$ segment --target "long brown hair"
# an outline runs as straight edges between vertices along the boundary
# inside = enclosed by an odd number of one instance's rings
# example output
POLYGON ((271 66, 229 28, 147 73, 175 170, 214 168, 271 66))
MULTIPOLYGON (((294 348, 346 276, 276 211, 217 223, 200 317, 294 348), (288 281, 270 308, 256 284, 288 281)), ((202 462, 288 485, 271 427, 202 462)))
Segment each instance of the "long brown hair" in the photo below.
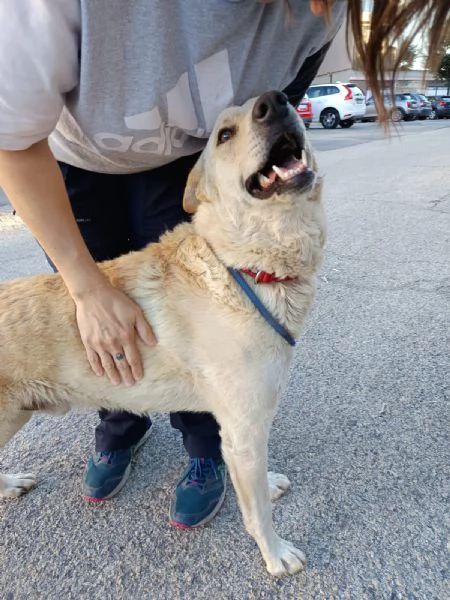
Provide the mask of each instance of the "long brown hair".
MULTIPOLYGON (((375 99, 380 120, 386 124, 389 116, 383 104, 383 92, 388 91, 393 94, 396 75, 409 49, 417 35, 421 34, 424 39, 426 54, 425 68, 435 70, 444 52, 444 43, 450 47, 450 0, 372 0, 372 9, 369 23, 363 23, 364 0, 347 0, 347 46, 349 50, 351 34, 369 87, 375 99), (368 36, 363 30, 363 26, 367 27, 368 36), (387 79, 386 74, 389 69, 391 76, 387 79), (388 47, 391 52, 386 52, 388 47)), ((332 18, 332 6, 334 2, 341 2, 345 0, 321 0, 324 10, 323 15, 328 24, 332 18)), ((289 22, 292 15, 291 3, 296 0, 285 0, 289 22)))
MULTIPOLYGON (((381 119, 386 121, 387 117, 382 98, 384 90, 389 89, 393 92, 395 76, 408 50, 419 33, 423 36, 426 53, 426 68, 435 69, 443 53, 444 42, 450 42, 450 0, 373 0, 373 4, 368 31, 368 37, 364 38, 363 27, 363 0, 348 0, 347 17, 347 45, 350 32, 353 34, 354 42, 369 86, 374 96, 381 119), (390 54, 388 60, 386 52, 387 47, 395 48, 394 55, 390 54), (392 74, 388 85, 386 74, 388 68, 392 74)), ((331 3, 325 0, 326 5, 331 3)))

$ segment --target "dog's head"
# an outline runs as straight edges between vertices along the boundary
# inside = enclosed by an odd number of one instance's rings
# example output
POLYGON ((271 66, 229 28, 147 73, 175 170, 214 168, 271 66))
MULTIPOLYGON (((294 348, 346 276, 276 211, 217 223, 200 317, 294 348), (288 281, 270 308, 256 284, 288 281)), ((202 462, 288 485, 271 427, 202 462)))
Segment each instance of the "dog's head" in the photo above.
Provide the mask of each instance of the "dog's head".
POLYGON ((219 116, 205 149, 189 177, 183 201, 185 211, 195 213, 200 203, 236 201, 261 208, 268 203, 291 202, 301 196, 310 195, 316 179, 316 166, 310 146, 306 138, 304 125, 284 94, 273 91, 251 100, 241 107, 229 107, 219 116))

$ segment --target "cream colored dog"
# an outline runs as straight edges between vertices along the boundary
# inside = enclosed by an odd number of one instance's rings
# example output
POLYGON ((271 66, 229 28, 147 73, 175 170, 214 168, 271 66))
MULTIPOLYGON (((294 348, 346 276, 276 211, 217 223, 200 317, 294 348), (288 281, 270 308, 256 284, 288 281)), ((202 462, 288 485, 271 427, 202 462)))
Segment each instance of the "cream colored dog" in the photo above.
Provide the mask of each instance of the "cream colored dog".
MULTIPOLYGON (((222 451, 236 491, 247 531, 255 538, 270 573, 280 576, 304 568, 304 554, 274 532, 270 504, 290 486, 286 476, 267 472, 267 447, 270 428, 287 375, 293 351, 288 342, 263 318, 230 273, 227 267, 254 272, 243 276, 271 314, 293 337, 298 335, 314 296, 314 275, 320 263, 324 238, 324 221, 321 203, 321 185, 315 174, 316 166, 303 124, 282 93, 272 91, 239 107, 228 108, 220 115, 206 147, 190 175, 184 198, 185 210, 196 213, 191 224, 182 224, 163 236, 159 243, 99 265, 114 285, 123 290, 141 306, 159 341, 156 347, 140 346, 146 376, 132 387, 116 386, 92 373, 76 325, 74 305, 59 274, 25 278, 0 284, 0 445, 4 445, 37 410, 59 413, 72 409, 124 409, 135 412, 206 411, 214 414, 221 428, 222 451)), ((0 475, 0 497, 17 497, 35 484, 35 477, 30 474, 0 475)))

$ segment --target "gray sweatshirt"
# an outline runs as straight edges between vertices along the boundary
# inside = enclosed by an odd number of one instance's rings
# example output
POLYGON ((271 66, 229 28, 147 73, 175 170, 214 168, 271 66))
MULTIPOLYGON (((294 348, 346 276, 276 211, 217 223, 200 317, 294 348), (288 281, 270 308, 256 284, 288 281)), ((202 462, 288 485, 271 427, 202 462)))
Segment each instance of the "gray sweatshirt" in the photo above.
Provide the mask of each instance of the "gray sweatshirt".
POLYGON ((92 171, 112 173, 130 173, 154 168, 202 149, 219 111, 232 104, 239 104, 270 89, 282 89, 292 81, 306 58, 314 54, 334 37, 344 18, 347 2, 339 0, 334 4, 332 25, 327 26, 323 18, 312 16, 308 0, 291 0, 292 18, 288 23, 286 6, 282 0, 263 5, 254 0, 0 0, 0 149, 22 150, 49 136, 51 148, 58 160, 92 171))

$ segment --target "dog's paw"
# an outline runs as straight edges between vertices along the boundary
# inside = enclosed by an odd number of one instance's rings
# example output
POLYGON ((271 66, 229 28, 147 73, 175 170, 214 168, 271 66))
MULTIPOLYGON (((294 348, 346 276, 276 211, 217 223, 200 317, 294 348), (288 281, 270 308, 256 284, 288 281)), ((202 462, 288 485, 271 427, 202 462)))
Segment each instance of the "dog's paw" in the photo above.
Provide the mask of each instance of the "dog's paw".
POLYGON ((283 495, 290 486, 290 481, 285 475, 277 473, 272 472, 268 472, 268 482, 271 500, 273 501, 277 499, 283 495))
POLYGON ((36 483, 36 478, 34 474, 28 473, 17 473, 19 474, 0 475, 0 497, 9 498, 16 498, 23 494, 33 487, 36 483))
POLYGON ((276 543, 276 547, 269 557, 266 561, 266 565, 268 572, 272 575, 280 577, 285 575, 294 574, 304 569, 306 565, 306 558, 303 552, 295 547, 291 542, 278 537, 276 543))

